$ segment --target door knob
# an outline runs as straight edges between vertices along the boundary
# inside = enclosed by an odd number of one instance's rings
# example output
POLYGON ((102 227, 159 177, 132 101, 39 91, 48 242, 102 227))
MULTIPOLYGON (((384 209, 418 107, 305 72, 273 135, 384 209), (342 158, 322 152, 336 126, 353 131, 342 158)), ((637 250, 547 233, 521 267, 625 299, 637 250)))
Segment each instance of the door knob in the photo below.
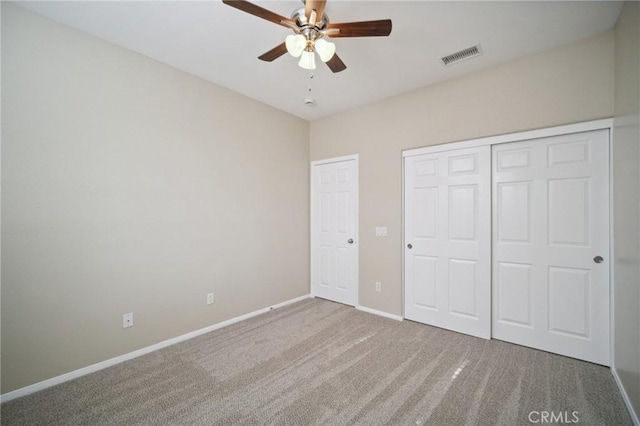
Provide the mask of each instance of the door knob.
POLYGON ((350 244, 353 244, 354 240, 353 239, 349 239, 347 242, 350 244))
POLYGON ((597 256, 593 258, 594 262, 600 264, 598 263, 602 263, 604 259, 600 256, 597 256))
POLYGON ((412 244, 408 244, 407 247, 408 249, 412 249, 413 245, 412 247, 412 244))

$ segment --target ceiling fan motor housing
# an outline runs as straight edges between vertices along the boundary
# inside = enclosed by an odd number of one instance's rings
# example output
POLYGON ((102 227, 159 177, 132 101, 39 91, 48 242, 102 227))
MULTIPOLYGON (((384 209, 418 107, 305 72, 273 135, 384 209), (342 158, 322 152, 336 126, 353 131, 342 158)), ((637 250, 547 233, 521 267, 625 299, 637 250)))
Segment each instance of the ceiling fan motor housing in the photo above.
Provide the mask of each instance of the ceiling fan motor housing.
POLYGON ((296 10, 292 13, 291 18, 302 31, 306 29, 314 30, 318 31, 322 31, 326 28, 329 23, 329 19, 326 13, 322 15, 322 19, 317 19, 315 25, 311 26, 305 13, 305 8, 301 8, 296 10))

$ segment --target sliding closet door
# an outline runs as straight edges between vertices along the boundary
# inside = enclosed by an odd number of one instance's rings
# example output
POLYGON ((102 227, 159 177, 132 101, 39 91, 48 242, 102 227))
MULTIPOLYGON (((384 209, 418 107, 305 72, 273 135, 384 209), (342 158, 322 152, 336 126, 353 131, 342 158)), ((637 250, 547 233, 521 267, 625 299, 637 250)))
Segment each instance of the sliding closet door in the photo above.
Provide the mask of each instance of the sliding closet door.
POLYGON ((493 153, 493 259, 493 337, 512 342, 609 366, 609 138, 608 129, 493 146, 493 153))
POLYGON ((490 218, 490 147, 484 147, 426 154, 405 158, 405 318, 484 338, 490 338, 490 276, 491 255, 490 218))

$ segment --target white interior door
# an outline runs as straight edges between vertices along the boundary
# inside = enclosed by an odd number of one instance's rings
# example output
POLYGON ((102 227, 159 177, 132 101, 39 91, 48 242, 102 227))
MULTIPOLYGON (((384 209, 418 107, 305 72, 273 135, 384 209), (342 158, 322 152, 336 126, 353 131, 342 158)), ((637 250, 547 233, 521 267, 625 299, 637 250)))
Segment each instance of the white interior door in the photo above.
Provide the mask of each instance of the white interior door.
POLYGON ((358 241, 357 237, 358 199, 358 173, 357 156, 312 164, 311 203, 311 281, 313 295, 349 305, 355 306, 357 302, 358 278, 358 241))
POLYGON ((609 134, 607 129, 493 146, 493 337, 512 342, 609 366, 609 134))
POLYGON ((491 192, 490 177, 490 146, 420 155, 405 158, 405 307, 405 317, 411 320, 489 339, 491 322, 490 307, 491 272, 490 199, 491 192))

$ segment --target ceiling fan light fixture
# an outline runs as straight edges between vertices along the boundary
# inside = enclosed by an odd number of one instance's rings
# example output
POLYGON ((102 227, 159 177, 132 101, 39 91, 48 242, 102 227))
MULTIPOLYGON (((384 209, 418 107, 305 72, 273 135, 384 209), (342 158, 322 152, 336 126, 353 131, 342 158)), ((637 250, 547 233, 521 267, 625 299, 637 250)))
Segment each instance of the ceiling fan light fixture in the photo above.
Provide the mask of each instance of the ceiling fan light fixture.
POLYGON ((292 56, 296 57, 300 57, 307 45, 306 37, 300 34, 296 35, 289 35, 286 37, 285 44, 287 50, 292 56))
POLYGON ((294 31, 295 35, 290 35, 286 40, 258 57, 262 61, 271 62, 288 53, 295 57, 300 57, 299 66, 306 69, 312 70, 316 68, 314 55, 316 51, 323 61, 333 73, 344 71, 347 67, 336 53, 334 44, 321 39, 325 37, 370 37, 389 36, 392 29, 392 19, 335 23, 330 23, 328 16, 324 13, 327 0, 303 0, 304 5, 293 12, 291 18, 287 18, 253 3, 248 0, 222 0, 222 3, 254 16, 284 27, 294 31))
POLYGON ((323 62, 327 62, 334 56, 336 49, 335 44, 327 41, 323 39, 319 39, 315 41, 315 49, 318 54, 323 62))
POLYGON ((303 68, 308 70, 312 70, 316 69, 314 50, 304 50, 301 55, 300 61, 299 61, 298 65, 303 68))

